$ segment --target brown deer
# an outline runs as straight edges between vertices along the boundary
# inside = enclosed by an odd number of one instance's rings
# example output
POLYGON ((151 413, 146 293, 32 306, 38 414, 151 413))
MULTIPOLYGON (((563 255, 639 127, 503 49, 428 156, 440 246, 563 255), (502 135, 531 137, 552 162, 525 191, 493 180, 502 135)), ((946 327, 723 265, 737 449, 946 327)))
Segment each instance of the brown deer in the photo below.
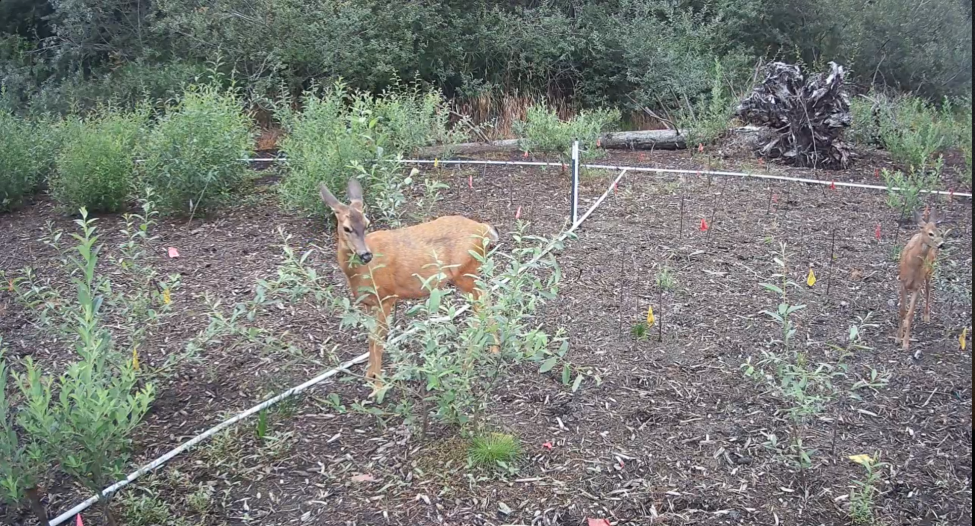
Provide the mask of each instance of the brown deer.
POLYGON ((444 217, 407 228, 366 233, 370 223, 365 214, 362 187, 356 179, 350 179, 348 186, 349 205, 343 204, 333 196, 324 184, 320 187, 321 198, 333 211, 337 220, 337 256, 339 265, 346 276, 353 298, 367 290, 359 302, 373 312, 376 318, 376 329, 370 336, 368 378, 376 380, 382 369, 382 358, 391 314, 399 300, 424 298, 430 293, 423 285, 442 273, 446 279, 434 286, 450 284, 477 300, 483 292, 474 287, 481 263, 475 254, 483 258, 491 244, 499 242, 498 233, 492 226, 459 216, 444 217))
POLYGON ((931 280, 939 250, 944 246, 944 238, 939 226, 940 221, 935 212, 926 212, 915 215, 919 230, 902 251, 899 267, 900 303, 898 339, 902 342, 903 351, 909 351, 911 327, 919 294, 923 287, 925 298, 925 307, 923 318, 924 323, 930 322, 932 302, 931 280))

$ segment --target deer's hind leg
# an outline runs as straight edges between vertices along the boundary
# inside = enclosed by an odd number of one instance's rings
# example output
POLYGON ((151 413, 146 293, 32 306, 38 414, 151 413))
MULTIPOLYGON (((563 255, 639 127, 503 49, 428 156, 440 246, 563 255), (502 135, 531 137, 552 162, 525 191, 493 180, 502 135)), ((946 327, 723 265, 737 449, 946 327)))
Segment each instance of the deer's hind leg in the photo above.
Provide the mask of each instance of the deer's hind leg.
POLYGON ((910 345, 910 335, 913 318, 915 314, 916 303, 919 296, 920 291, 914 291, 911 295, 910 301, 906 315, 902 320, 903 329, 902 340, 902 349, 905 351, 909 351, 910 345))
POLYGON ((907 311, 908 293, 906 288, 903 283, 900 283, 899 290, 899 310, 896 342, 901 344, 904 336, 904 322, 907 315, 907 311))
MULTIPOLYGON (((477 288, 476 283, 476 278, 472 275, 466 275, 454 279, 454 285, 463 292, 472 296, 474 303, 473 309, 476 314, 480 314, 483 307, 490 307, 490 298, 488 292, 477 288)), ((496 354, 500 352, 500 338, 498 332, 498 327, 493 322, 489 322, 488 330, 492 332, 494 343, 491 348, 491 352, 496 354)))

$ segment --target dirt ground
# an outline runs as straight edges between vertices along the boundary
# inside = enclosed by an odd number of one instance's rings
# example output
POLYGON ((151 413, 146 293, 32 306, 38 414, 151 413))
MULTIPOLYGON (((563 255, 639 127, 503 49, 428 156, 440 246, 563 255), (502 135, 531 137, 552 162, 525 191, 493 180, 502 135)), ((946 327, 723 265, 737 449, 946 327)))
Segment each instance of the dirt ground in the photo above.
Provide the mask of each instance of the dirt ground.
MULTIPOLYGON (((270 414, 270 438, 256 439, 253 421, 181 458, 120 496, 123 509, 169 508, 154 520, 133 512, 125 524, 421 526, 578 526, 590 518, 608 518, 613 525, 847 525, 850 490, 864 471, 847 457, 875 453, 885 463, 876 510, 879 525, 955 526, 972 524, 972 365, 970 352, 960 350, 959 336, 972 320, 972 201, 935 199, 952 229, 939 266, 932 321, 915 323, 917 361, 894 344, 897 308, 895 255, 915 231, 886 206, 884 192, 724 178, 630 173, 558 256, 564 277, 559 297, 545 307, 540 319, 547 331, 567 330, 572 365, 590 374, 577 393, 529 366, 504 381, 489 411, 493 425, 520 438, 526 451, 517 475, 503 478, 468 469, 457 430, 435 426, 423 442, 397 421, 381 425, 375 418, 335 407, 364 400, 370 391, 356 378, 328 382, 270 414), (795 341, 814 363, 838 363, 852 326, 862 326, 864 346, 846 358, 847 376, 835 379, 839 397, 801 429, 805 449, 814 451, 811 468, 798 470, 781 454, 794 430, 782 399, 742 372, 745 362, 760 360, 780 331, 762 311, 776 308, 778 299, 762 287, 777 270, 772 257, 786 243, 792 281, 802 284, 791 300, 804 305, 795 341), (652 305, 659 323, 644 340, 630 334, 652 305), (662 292, 655 279, 666 267, 675 284, 662 292), (874 375, 889 380, 876 388, 853 388, 874 375), (819 282, 805 286, 811 268, 819 282)), ((273 278, 282 260, 280 228, 299 253, 318 245, 310 261, 340 292, 345 287, 323 222, 292 216, 275 205, 272 174, 242 204, 203 221, 161 223, 153 258, 162 274, 180 274, 182 285, 172 298, 178 314, 154 330, 142 359, 152 368, 180 351, 208 325, 206 297, 226 309, 253 296, 258 281, 273 278), (166 258, 166 247, 178 247, 180 259, 166 258)), ((262 316, 260 326, 287 343, 287 350, 228 339, 208 345, 200 361, 185 363, 157 384, 158 397, 136 440, 136 462, 149 461, 227 417, 366 351, 365 335, 340 329, 340 320, 324 306, 306 305, 262 316)), ((435 215, 461 213, 511 232, 518 209, 535 234, 553 236, 567 225, 570 182, 560 168, 426 166, 423 175, 449 184, 435 215)), ((42 277, 58 277, 55 253, 41 242, 48 220, 68 231, 72 221, 42 199, 18 213, 0 217, 0 268, 9 273, 32 265, 42 277)), ((614 154, 600 164, 736 170, 878 184, 875 171, 887 163, 874 154, 846 173, 813 172, 762 165, 748 158, 660 152, 614 154)), ((14 361, 27 355, 56 370, 70 360, 62 343, 42 333, 5 288, 0 293, 0 328, 14 361)), ((584 172, 581 205, 587 209, 616 176, 616 171, 584 172)), ((85 492, 62 481, 52 481, 47 502, 52 512, 69 509, 85 492)), ((119 243, 120 217, 98 218, 108 256, 119 243)), ((0 507, 0 517, 15 525, 29 524, 26 517, 0 507)), ((102 524, 94 511, 85 523, 102 524)))

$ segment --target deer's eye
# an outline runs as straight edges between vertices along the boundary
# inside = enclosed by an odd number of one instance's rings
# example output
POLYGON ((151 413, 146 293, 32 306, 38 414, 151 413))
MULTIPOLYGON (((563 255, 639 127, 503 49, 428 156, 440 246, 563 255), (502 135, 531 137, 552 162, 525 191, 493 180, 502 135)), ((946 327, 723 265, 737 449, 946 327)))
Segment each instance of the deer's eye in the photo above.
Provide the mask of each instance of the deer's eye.
POLYGON ((344 227, 344 231, 349 234, 352 234, 353 232, 353 230, 349 227, 344 227))
POLYGON ((931 232, 928 235, 933 238, 934 236, 935 238, 935 233, 931 232))

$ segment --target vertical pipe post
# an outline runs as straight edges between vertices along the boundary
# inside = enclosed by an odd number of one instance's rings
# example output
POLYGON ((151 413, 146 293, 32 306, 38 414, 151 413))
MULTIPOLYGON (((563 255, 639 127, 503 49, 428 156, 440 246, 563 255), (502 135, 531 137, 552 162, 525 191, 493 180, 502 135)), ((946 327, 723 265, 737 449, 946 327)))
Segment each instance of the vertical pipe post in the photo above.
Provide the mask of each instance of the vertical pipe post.
POLYGON ((571 224, 576 225, 578 221, 579 184, 580 159, 579 152, 579 141, 574 141, 572 149, 572 179, 571 202, 571 224))

